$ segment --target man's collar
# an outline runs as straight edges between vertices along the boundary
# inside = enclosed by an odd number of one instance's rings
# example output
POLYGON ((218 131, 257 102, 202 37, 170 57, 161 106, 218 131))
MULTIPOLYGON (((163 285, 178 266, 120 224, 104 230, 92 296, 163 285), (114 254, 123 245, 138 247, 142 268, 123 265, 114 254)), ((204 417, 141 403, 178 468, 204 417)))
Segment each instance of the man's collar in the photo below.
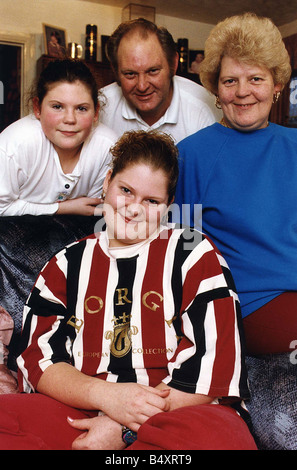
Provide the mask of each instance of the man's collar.
POLYGON ((166 123, 173 124, 177 124, 178 120, 180 101, 180 96, 178 87, 176 81, 175 77, 173 77, 173 93, 171 102, 165 113, 157 122, 150 126, 144 121, 133 106, 131 106, 129 102, 125 99, 123 94, 121 99, 122 103, 121 110, 123 118, 129 120, 136 120, 142 124, 148 127, 157 128, 166 123))

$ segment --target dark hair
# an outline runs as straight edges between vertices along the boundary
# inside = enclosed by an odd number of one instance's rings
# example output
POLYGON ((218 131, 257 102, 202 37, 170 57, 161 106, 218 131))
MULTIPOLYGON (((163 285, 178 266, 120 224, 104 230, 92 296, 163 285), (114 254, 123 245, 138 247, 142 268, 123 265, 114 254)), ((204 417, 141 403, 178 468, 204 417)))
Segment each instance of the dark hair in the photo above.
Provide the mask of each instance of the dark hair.
POLYGON ((171 72, 172 77, 175 73, 175 60, 177 48, 172 36, 165 27, 158 27, 155 23, 139 17, 138 19, 127 21, 120 24, 110 37, 107 43, 106 48, 107 55, 117 79, 118 79, 118 59, 117 55, 120 42, 123 37, 129 33, 139 32, 142 38, 146 38, 151 34, 155 34, 157 37, 165 55, 171 72))
POLYGON ((98 104, 98 87, 96 81, 89 68, 81 61, 73 59, 56 59, 58 60, 51 61, 41 73, 34 90, 31 93, 31 99, 37 96, 40 106, 51 85, 57 82, 64 82, 73 83, 76 81, 82 82, 89 90, 91 94, 95 109, 98 104))
POLYGON ((121 172, 127 167, 141 162, 149 165, 156 170, 163 170, 168 178, 168 202, 171 203, 174 196, 177 183, 179 170, 178 167, 178 150, 174 143, 173 139, 168 135, 155 130, 149 131, 130 131, 123 134, 111 149, 111 153, 113 157, 111 166, 112 170, 111 180, 117 174, 121 172))

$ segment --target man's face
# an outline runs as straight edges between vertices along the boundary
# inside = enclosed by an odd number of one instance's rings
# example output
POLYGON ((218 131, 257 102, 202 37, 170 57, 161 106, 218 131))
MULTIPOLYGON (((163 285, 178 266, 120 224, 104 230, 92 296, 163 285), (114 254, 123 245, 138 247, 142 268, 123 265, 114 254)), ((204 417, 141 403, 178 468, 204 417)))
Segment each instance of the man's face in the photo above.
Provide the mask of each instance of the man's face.
POLYGON ((171 102, 173 90, 170 70, 168 62, 156 35, 151 34, 145 39, 140 36, 136 31, 123 37, 118 48, 118 75, 123 94, 127 100, 138 112, 144 121, 151 125, 158 121, 165 113, 171 102))

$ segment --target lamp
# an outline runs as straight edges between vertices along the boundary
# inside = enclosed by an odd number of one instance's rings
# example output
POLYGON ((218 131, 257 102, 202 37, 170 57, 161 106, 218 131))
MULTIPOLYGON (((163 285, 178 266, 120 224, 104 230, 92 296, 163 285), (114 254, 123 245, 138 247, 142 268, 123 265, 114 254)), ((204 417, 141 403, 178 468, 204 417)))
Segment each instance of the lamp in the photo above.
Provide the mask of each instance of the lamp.
POLYGON ((188 39, 184 38, 180 38, 182 39, 178 39, 177 44, 178 51, 179 53, 179 57, 178 72, 181 73, 186 73, 188 69, 188 39))
POLYGON ((86 34, 85 55, 85 59, 88 60, 92 61, 96 61, 97 57, 97 26, 92 24, 88 24, 86 27, 86 34))

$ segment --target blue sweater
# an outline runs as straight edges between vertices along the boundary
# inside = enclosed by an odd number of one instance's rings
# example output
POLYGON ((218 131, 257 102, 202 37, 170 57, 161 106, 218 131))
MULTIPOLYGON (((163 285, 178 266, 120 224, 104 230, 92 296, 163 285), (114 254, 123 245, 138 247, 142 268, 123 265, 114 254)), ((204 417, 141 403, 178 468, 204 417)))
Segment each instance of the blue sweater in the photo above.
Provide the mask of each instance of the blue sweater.
POLYGON ((194 223, 194 204, 202 204, 202 229, 216 244, 227 261, 233 275, 241 303, 243 317, 248 315, 284 291, 297 291, 297 130, 270 124, 267 128, 247 133, 226 128, 216 123, 183 140, 178 144, 180 155, 180 174, 175 201, 179 206, 190 203, 190 215, 183 219, 183 223, 200 228, 197 219, 194 223))

